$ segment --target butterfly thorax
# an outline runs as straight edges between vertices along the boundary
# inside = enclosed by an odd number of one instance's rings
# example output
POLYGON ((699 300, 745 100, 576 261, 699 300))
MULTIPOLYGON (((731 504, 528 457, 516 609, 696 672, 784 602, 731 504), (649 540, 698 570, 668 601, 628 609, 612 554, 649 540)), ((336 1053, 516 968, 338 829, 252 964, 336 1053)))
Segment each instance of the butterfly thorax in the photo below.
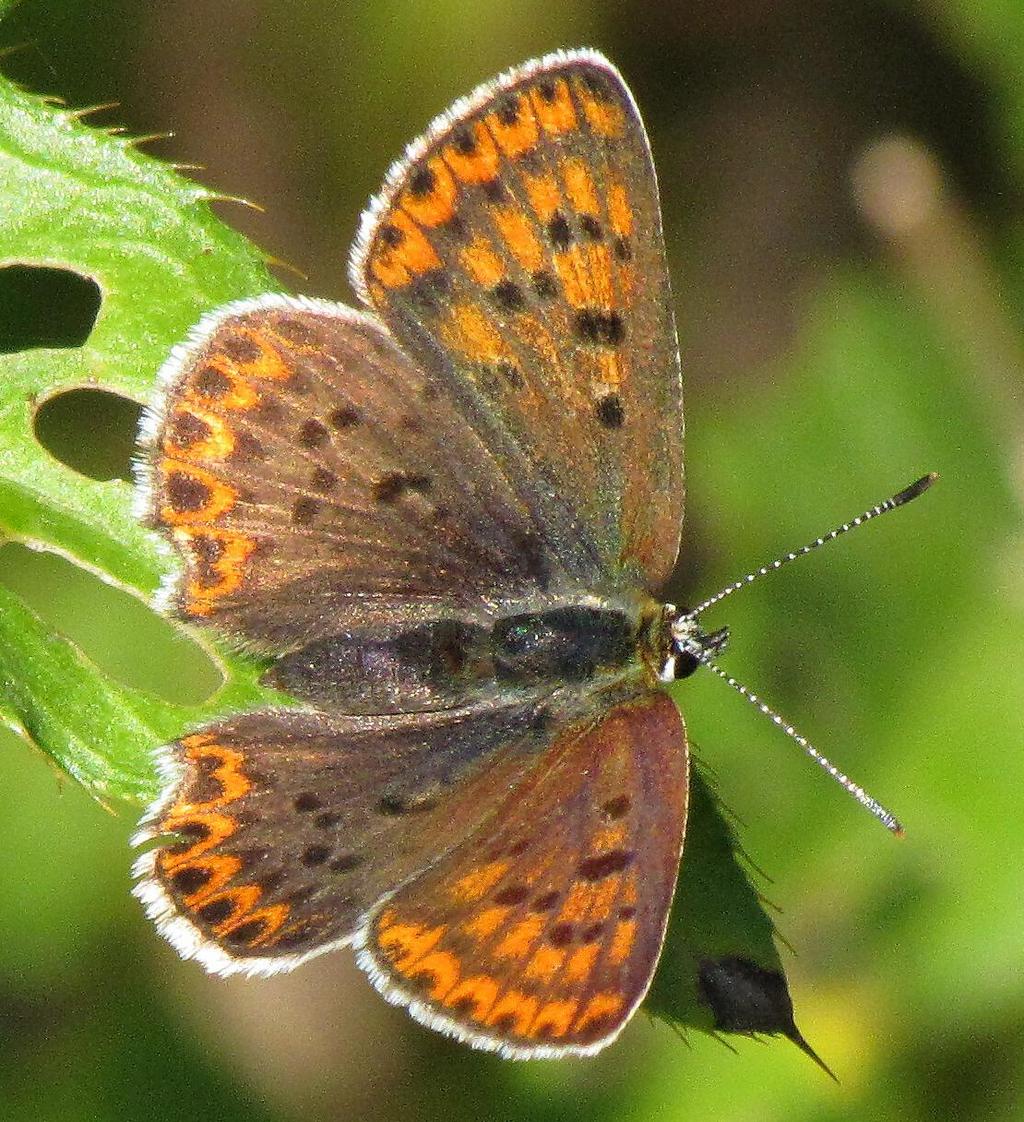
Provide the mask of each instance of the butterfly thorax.
POLYGON ((353 713, 417 711, 451 707, 488 693, 595 685, 661 666, 667 641, 662 610, 652 603, 647 611, 630 610, 623 606, 586 602, 511 613, 481 624, 450 617, 395 628, 384 635, 379 628, 349 630, 315 642, 280 658, 267 674, 268 683, 305 699, 353 713))

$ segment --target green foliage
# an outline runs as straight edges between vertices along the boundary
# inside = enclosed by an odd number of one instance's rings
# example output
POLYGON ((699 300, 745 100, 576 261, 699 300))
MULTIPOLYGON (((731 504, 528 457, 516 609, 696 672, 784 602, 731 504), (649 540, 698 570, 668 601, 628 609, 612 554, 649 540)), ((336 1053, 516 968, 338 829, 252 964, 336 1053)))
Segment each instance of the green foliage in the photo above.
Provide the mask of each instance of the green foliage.
MULTIPOLYGON (((34 423, 41 404, 70 387, 86 385, 147 402, 158 365, 203 310, 229 299, 274 287, 261 254, 216 218, 209 205, 216 196, 141 153, 131 140, 86 126, 77 114, 43 101, 0 79, 0 262, 71 270, 94 281, 100 292, 99 317, 82 346, 27 349, 0 355, 0 535, 60 554, 135 594, 150 594, 171 563, 130 514, 130 487, 123 479, 100 481, 80 476, 47 452, 35 438, 34 423)), ((275 696, 257 687, 255 664, 221 651, 226 683, 208 705, 172 705, 112 680, 12 593, 3 594, 0 710, 13 728, 45 752, 98 797, 140 801, 156 791, 148 749, 208 714, 275 696)))

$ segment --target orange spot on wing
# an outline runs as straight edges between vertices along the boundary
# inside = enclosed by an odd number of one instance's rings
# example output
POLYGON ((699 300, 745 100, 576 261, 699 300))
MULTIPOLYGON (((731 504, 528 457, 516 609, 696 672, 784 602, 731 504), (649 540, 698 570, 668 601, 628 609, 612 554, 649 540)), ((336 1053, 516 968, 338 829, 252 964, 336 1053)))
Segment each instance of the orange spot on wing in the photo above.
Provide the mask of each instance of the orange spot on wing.
POLYGON ((407 189, 402 195, 401 206, 417 222, 424 226, 435 227, 449 221, 455 213, 455 203, 458 193, 458 188, 454 178, 444 162, 438 157, 433 157, 426 162, 434 178, 433 188, 426 195, 416 195, 407 189))
POLYGON ((463 930, 469 935, 477 939, 484 939, 489 937, 501 926, 510 910, 509 906, 492 906, 475 915, 463 925, 463 930))
POLYGON ((469 126, 474 142, 473 152, 461 153, 453 143, 446 146, 443 153, 443 158, 457 178, 462 182, 471 184, 488 183, 498 176, 500 157, 496 142, 482 122, 478 121, 469 126))
POLYGON ((283 925, 290 911, 290 907, 285 902, 274 905, 255 909, 235 919, 228 920, 217 928, 218 935, 227 935, 244 924, 258 922, 263 926, 260 934, 250 941, 249 946, 262 946, 273 941, 273 937, 283 925), (220 927, 224 927, 223 933, 220 927))
MULTIPOLYGON (((273 343, 271 334, 255 328, 236 329, 238 334, 259 349, 259 356, 249 361, 243 361, 236 359, 228 359, 245 378, 283 382, 289 380, 293 373, 291 366, 285 361, 273 343)), ((215 347, 220 341, 214 340, 215 347)))
POLYGON ((607 991, 603 991, 594 995, 588 1002, 580 1014, 575 1026, 576 1031, 580 1031, 599 1018, 611 1017, 618 1013, 624 1006, 624 998, 620 994, 607 991))
POLYGON ((212 522, 232 508, 237 500, 239 492, 212 473, 194 464, 167 457, 159 460, 159 470, 164 482, 165 494, 171 494, 174 486, 174 477, 185 480, 189 486, 203 488, 208 493, 202 506, 189 505, 176 510, 169 497, 161 504, 160 517, 167 525, 174 526, 212 522))
POLYGON ((214 927, 214 931, 218 936, 222 936, 248 918, 248 914, 258 902, 262 895, 261 889, 255 885, 244 885, 216 894, 202 890, 202 896, 195 903, 202 906, 221 900, 229 901, 233 909, 231 915, 214 927))
POLYGON ((165 849, 160 852, 157 862, 157 867, 162 876, 169 877, 185 868, 202 868, 209 874, 205 882, 200 888, 182 899, 183 904, 192 908, 202 903, 207 897, 217 893, 232 879, 241 868, 241 861, 238 857, 227 854, 209 854, 194 860, 192 852, 175 856, 165 849))
POLYGON ((438 950, 421 957, 408 971, 402 970, 400 963, 396 968, 411 979, 428 974, 434 979, 430 990, 430 997, 437 1001, 442 1001, 459 980, 460 972, 459 962, 455 955, 448 951, 438 950))
POLYGON ((486 118, 486 123, 504 155, 510 158, 516 158, 536 146, 539 136, 537 120, 520 101, 520 111, 516 120, 510 124, 503 123, 497 114, 493 113, 486 118))
POLYGON ((525 956, 532 947, 545 925, 545 917, 541 915, 531 915, 515 925, 496 947, 494 953, 497 958, 520 958, 525 956))
POLYGON ((614 306, 610 252, 605 244, 576 244, 554 255, 555 268, 564 290, 566 298, 575 309, 584 307, 609 309, 614 306))
POLYGON ((393 259, 411 274, 416 275, 441 266, 441 261, 428 238, 418 224, 407 214, 402 211, 394 211, 389 217, 389 223, 402 232, 402 241, 391 250, 393 259))
POLYGON ((608 215, 612 230, 618 236, 627 237, 633 232, 633 213, 629 203, 628 193, 623 185, 613 182, 608 189, 608 215))
POLYGON ((206 802, 181 804, 181 812, 186 814, 201 810, 217 809, 244 796, 251 788, 251 783, 243 771, 244 757, 241 752, 201 736, 197 738, 187 737, 181 743, 185 750, 186 758, 194 762, 213 760, 218 765, 209 772, 221 787, 221 795, 206 802))
POLYGON ((470 244, 463 249, 460 256, 463 266, 476 283, 488 287, 492 287, 505 276, 505 269, 500 257, 496 254, 490 241, 482 236, 476 236, 470 244))
POLYGON ((638 902, 637 880, 635 872, 630 872, 626 876, 621 895, 621 900, 624 905, 635 906, 638 902))
POLYGON ((528 963, 524 971, 524 978, 531 979, 536 978, 547 982, 557 973, 565 959, 567 954, 566 950, 551 946, 543 945, 537 949, 528 963))
POLYGON ((624 365, 620 353, 614 350, 604 350, 594 351, 591 356, 595 366, 593 373, 594 381, 603 387, 620 387, 624 379, 624 365))
POLYGON ((470 1015, 474 1020, 483 1021, 492 1007, 498 995, 500 987, 495 979, 485 974, 477 974, 465 979, 449 990, 444 999, 444 1004, 450 1008, 470 1000, 473 1007, 470 1015))
POLYGON ((612 965, 618 966, 627 959, 635 941, 636 931, 636 920, 623 920, 616 924, 612 942, 609 952, 609 960, 612 965))
POLYGON ((375 252, 371 261, 370 268, 380 287, 379 291, 383 295, 387 290, 404 287, 411 281, 411 276, 407 268, 397 260, 393 249, 387 249, 379 252, 375 252))
POLYGON ((444 925, 430 927, 426 925, 400 922, 393 910, 389 909, 380 915, 377 924, 377 942, 381 949, 394 964, 396 970, 402 973, 408 973, 412 965, 434 948, 440 940, 446 929, 444 925))
POLYGON ((471 359, 482 362, 493 362, 498 359, 511 357, 511 351, 495 325, 475 304, 459 304, 451 307, 449 317, 441 329, 442 336, 449 345, 471 359))
POLYGON ((577 118, 568 86, 563 78, 554 82, 552 95, 549 100, 537 88, 529 91, 530 102, 538 120, 546 132, 554 136, 577 129, 577 118))
POLYGON ((541 269, 544 262, 544 252, 530 219, 521 209, 514 207, 497 207, 492 210, 492 216, 509 250, 523 268, 531 272, 541 269))
POLYGON ((573 1018, 578 1008, 579 1002, 572 1000, 550 1001, 542 1004, 529 1030, 529 1035, 534 1038, 539 1037, 559 1037, 564 1036, 571 1026, 573 1018))
POLYGON ((611 908, 618 897, 621 875, 611 875, 597 882, 574 881, 558 917, 560 922, 578 923, 585 919, 591 921, 602 921, 610 914, 611 908))
POLYGON ((548 222, 560 206, 562 200, 561 191, 554 175, 550 173, 543 173, 536 175, 524 175, 523 181, 531 207, 537 215, 541 222, 548 222))
POLYGON ((627 829, 622 824, 603 828, 596 834, 590 847, 592 853, 599 853, 620 848, 627 842, 627 829))
POLYGON ((186 598, 183 608, 188 615, 203 616, 211 614, 218 602, 238 589, 244 581, 245 567, 257 544, 255 540, 243 534, 208 527, 198 534, 180 527, 174 530, 173 535, 191 561, 190 576, 186 588, 186 598))
MULTIPOLYGON (((160 851, 158 862, 163 871, 173 872, 182 866, 193 862, 219 845, 236 831, 238 824, 237 820, 228 815, 210 811, 196 812, 176 806, 171 808, 159 824, 160 831, 165 833, 186 832, 189 826, 201 826, 204 830, 204 836, 180 853, 174 851, 177 847, 166 848, 160 851)), ((215 860, 212 854, 207 860, 215 860)), ((217 860, 229 860, 225 857, 217 860)))
POLYGON ((188 406, 207 406, 231 410, 247 410, 260 402, 260 394, 237 370, 235 364, 224 355, 212 354, 189 375, 183 401, 188 406), (227 388, 221 393, 222 385, 215 390, 207 388, 211 370, 216 377, 215 381, 227 383, 227 388))
POLYGON ((509 861, 493 861, 478 867, 462 877, 451 886, 450 895, 456 900, 462 903, 471 903, 480 900, 501 878, 509 867, 509 861))
POLYGON ((513 1018, 513 1031, 520 1035, 525 1035, 537 1011, 538 999, 517 990, 510 990, 495 1003, 486 1019, 487 1025, 493 1025, 507 1017, 513 1018))
POLYGON ((172 422, 166 426, 163 447, 164 453, 173 458, 191 460, 224 460, 231 454, 235 446, 235 434, 223 416, 188 402, 175 406, 172 412, 172 422), (179 420, 187 422, 188 418, 199 422, 199 429, 206 429, 206 435, 190 441, 181 442, 178 438, 182 433, 184 426, 173 422, 179 420))
POLYGON ((562 171, 568 197, 571 204, 579 212, 595 216, 600 215, 600 205, 595 184, 588 168, 581 160, 573 158, 565 161, 562 171))
POLYGON ((574 951, 569 959, 566 969, 566 978, 571 983, 578 983, 584 981, 591 973, 600 948, 598 944, 594 943, 579 947, 574 951))
POLYGON ((599 136, 610 138, 620 137, 625 129, 625 115, 621 105, 614 101, 598 99, 583 83, 576 83, 576 91, 581 103, 590 128, 599 136))

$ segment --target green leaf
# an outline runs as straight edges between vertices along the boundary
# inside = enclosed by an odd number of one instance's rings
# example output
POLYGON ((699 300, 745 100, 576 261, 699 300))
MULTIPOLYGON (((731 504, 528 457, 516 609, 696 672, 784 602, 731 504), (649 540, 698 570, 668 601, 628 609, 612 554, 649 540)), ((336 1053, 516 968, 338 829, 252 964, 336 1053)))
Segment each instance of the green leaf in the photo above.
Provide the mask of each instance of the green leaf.
MULTIPOLYGON (((67 269, 96 283, 100 304, 95 324, 82 346, 26 349, 0 356, 0 536, 59 554, 129 591, 148 597, 172 563, 131 515, 130 486, 125 480, 98 481, 82 476, 47 452, 35 438, 34 423, 39 406, 63 391, 85 385, 146 402, 163 357, 204 310, 235 297, 275 288, 261 253, 216 218, 209 204, 217 197, 137 150, 130 140, 86 127, 75 113, 46 103, 0 78, 0 283, 6 266, 67 269)), ((280 697, 257 686, 258 665, 220 650, 226 684, 206 705, 174 705, 117 685, 9 593, 2 602, 3 674, 0 683, 0 714, 96 796, 137 801, 155 793, 155 777, 146 760, 151 746, 215 712, 280 697)))
MULTIPOLYGON (((80 347, 50 333, 58 345, 21 349, 0 356, 0 535, 61 556, 135 596, 148 597, 172 563, 132 517, 130 486, 125 480, 98 481, 78 474, 40 445, 33 428, 39 405, 66 390, 86 385, 146 403, 164 356, 204 311, 229 300, 275 287, 261 254, 218 220, 209 207, 215 196, 138 151, 129 140, 88 128, 75 113, 49 104, 0 80, 0 284, 4 265, 69 270, 96 283, 100 312, 80 347)), ((258 685, 260 663, 216 649, 225 684, 204 704, 185 704, 117 680, 73 640, 69 623, 29 604, 9 579, 0 589, 0 715, 97 798, 141 803, 154 798, 158 785, 150 760, 151 749, 216 713, 288 700, 258 685)), ((798 1039, 791 1021, 751 1023, 735 1012, 727 1026, 698 983, 700 965, 729 954, 771 970, 786 992, 769 921, 735 856, 732 836, 696 776, 688 844, 670 938, 651 998, 652 1010, 679 1025, 730 1031, 782 1031, 798 1039)), ((16 338, 32 337, 8 321, 6 328, 16 338)))

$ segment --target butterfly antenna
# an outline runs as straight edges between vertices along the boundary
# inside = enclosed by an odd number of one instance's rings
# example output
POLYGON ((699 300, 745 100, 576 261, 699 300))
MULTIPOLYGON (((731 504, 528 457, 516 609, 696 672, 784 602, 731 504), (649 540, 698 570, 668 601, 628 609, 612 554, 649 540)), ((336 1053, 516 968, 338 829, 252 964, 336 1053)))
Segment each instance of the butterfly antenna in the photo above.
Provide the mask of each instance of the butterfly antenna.
POLYGON ((820 766, 854 798, 894 834, 901 838, 905 831, 897 818, 862 788, 836 767, 797 730, 758 696, 712 661, 709 654, 695 653, 700 663, 724 681, 797 743, 810 758, 820 766))
POLYGON ((925 492, 938 478, 937 473, 932 472, 923 476, 885 501, 868 509, 859 515, 795 551, 786 554, 748 574, 729 585, 697 606, 686 614, 691 618, 696 618, 703 612, 754 581, 781 568, 785 565, 816 550, 825 544, 833 541, 855 528, 881 515, 905 505, 925 492))

